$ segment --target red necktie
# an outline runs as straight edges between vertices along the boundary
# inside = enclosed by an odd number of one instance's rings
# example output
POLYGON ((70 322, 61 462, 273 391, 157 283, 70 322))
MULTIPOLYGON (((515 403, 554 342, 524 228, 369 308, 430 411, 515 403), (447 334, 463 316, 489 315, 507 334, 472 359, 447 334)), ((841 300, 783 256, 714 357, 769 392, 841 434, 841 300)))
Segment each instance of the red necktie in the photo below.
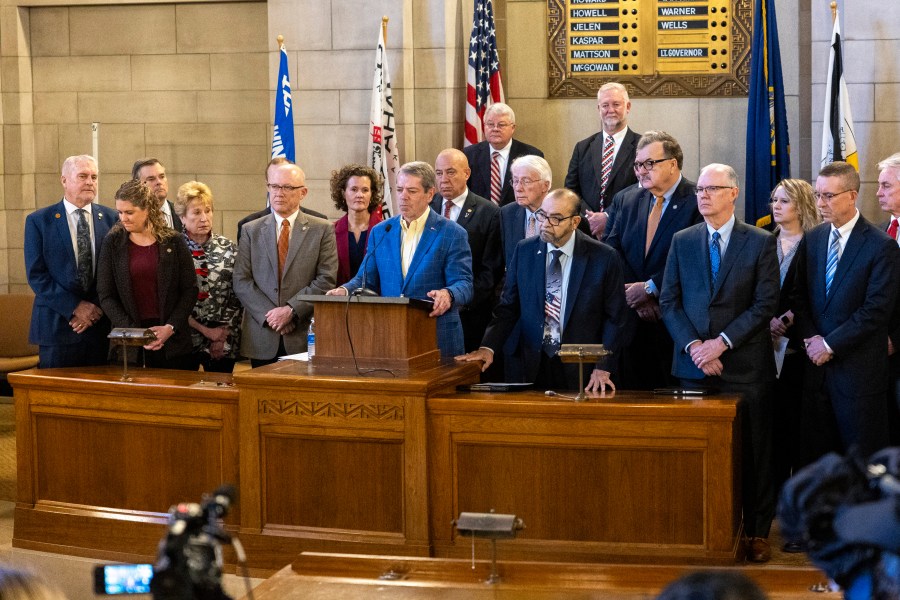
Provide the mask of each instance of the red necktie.
POLYGON ((451 219, 451 212, 453 204, 451 200, 445 200, 443 213, 443 217, 447 219, 451 219))
POLYGON ((898 224, 898 218, 892 218, 891 222, 887 230, 887 234, 893 239, 897 240, 898 224))
POLYGON ((496 151, 492 153, 491 166, 491 186, 490 191, 491 201, 498 205, 500 204, 501 188, 501 184, 499 160, 500 153, 496 151))
POLYGON ((288 251, 289 246, 290 226, 288 219, 282 219, 281 230, 277 243, 278 255, 278 261, 279 281, 281 280, 288 251))

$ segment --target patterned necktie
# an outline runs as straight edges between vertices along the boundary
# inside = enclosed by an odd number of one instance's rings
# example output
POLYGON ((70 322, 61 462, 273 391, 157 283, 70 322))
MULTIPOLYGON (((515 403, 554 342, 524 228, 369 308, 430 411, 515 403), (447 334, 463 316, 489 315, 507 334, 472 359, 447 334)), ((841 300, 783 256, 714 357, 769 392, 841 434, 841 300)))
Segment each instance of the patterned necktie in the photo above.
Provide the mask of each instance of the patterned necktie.
POLYGON ((721 264, 721 250, 719 242, 721 237, 718 231, 712 234, 712 239, 709 248, 711 275, 711 279, 713 287, 716 285, 718 275, 721 264))
POLYGON ((562 271, 560 257, 563 251, 556 249, 551 252, 551 261, 547 270, 546 285, 544 338, 542 346, 545 353, 550 357, 556 356, 559 350, 560 344, 561 289, 562 271))
POLYGON ((661 219, 662 207, 664 200, 663 196, 655 197, 655 203, 651 210, 648 218, 647 231, 645 246, 645 257, 649 250, 653 239, 657 231, 661 219))
POLYGON ((531 238, 537 235, 536 226, 536 218, 534 214, 531 214, 528 219, 526 238, 531 238))
POLYGON ((491 166, 491 178, 490 197, 491 201, 498 205, 500 204, 501 190, 500 166, 499 161, 500 153, 496 151, 492 153, 491 166))
POLYGON ((77 273, 79 281, 84 291, 88 291, 92 285, 93 277, 92 250, 90 236, 90 228, 86 216, 86 210, 77 208, 78 220, 76 231, 77 253, 77 273))
POLYGON ((887 234, 893 239, 897 240, 898 224, 898 219, 892 218, 891 222, 887 230, 887 234))
POLYGON ((290 224, 288 219, 282 219, 281 230, 277 243, 278 253, 278 262, 279 282, 281 281, 288 252, 290 235, 290 224))
POLYGON ((452 200, 445 200, 443 212, 443 217, 447 219, 451 219, 451 213, 453 205, 452 200))
POLYGON ((615 144, 612 136, 605 135, 605 140, 602 153, 601 172, 601 179, 600 202, 601 207, 606 205, 606 194, 609 182, 613 160, 614 150, 615 144))
POLYGON ((839 231, 836 228, 833 233, 833 238, 828 250, 826 266, 826 277, 825 281, 826 291, 826 298, 829 294, 839 259, 839 254, 840 246, 839 241, 841 236, 839 231))

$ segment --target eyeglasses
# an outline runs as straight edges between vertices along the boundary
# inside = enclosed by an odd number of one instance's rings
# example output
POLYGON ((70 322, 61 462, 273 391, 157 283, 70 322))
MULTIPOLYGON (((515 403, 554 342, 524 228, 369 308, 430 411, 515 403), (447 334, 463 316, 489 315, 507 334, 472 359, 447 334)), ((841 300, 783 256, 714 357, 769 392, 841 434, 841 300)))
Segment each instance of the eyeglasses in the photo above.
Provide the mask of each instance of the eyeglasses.
POLYGON ((734 189, 734 186, 697 186, 695 189, 698 196, 705 193, 713 194, 721 190, 730 189, 734 189))
POLYGON ((667 158, 657 159, 649 159, 642 162, 634 162, 633 166, 635 171, 645 170, 650 171, 653 169, 656 164, 669 160, 672 160, 672 156, 667 158))
POLYGON ((827 202, 831 202, 835 197, 854 190, 848 190, 836 193, 828 193, 830 192, 823 193, 815 192, 813 197, 817 200, 824 200, 827 202))
POLYGON ((279 191, 284 193, 291 192, 305 188, 307 186, 293 186, 287 185, 267 184, 266 186, 269 191, 274 193, 279 191))
POLYGON ((541 210, 535 211, 535 216, 538 221, 542 223, 546 221, 550 223, 553 226, 558 226, 563 222, 578 215, 572 215, 564 217, 560 217, 555 215, 548 215, 541 210))
POLYGON ((513 177, 511 181, 513 187, 521 185, 526 187, 538 182, 541 180, 537 180, 526 178, 519 178, 513 177))
POLYGON ((501 122, 497 123, 491 122, 485 122, 484 125, 485 129, 505 129, 513 124, 509 122, 501 122))

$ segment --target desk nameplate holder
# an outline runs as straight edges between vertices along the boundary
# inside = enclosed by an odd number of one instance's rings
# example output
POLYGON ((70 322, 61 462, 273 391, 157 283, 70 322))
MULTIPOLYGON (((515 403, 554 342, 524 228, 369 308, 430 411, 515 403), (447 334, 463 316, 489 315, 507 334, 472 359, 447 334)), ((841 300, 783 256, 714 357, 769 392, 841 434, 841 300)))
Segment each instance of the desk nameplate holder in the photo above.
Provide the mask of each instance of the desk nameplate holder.
POLYGON ((589 362, 595 362, 600 358, 611 354, 611 352, 605 349, 604 344, 561 344, 558 355, 562 363, 578 363, 579 367, 578 371, 579 375, 579 390, 577 395, 572 399, 576 402, 582 402, 586 400, 586 396, 584 391, 585 387, 583 379, 584 372, 583 365, 589 362))

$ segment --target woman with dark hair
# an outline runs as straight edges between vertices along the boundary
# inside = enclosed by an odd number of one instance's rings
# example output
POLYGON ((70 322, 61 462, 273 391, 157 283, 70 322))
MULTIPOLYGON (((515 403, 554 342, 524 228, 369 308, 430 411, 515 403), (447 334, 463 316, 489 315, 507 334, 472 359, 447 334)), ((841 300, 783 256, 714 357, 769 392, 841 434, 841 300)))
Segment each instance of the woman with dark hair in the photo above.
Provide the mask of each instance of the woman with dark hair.
POLYGON ((234 242, 212 231, 213 213, 213 197, 210 188, 202 182, 191 181, 179 187, 173 208, 183 224, 183 235, 193 259, 199 290, 197 301, 189 318, 189 324, 192 330, 193 358, 196 368, 202 365, 205 371, 232 373, 239 346, 242 307, 233 290, 233 275, 237 246, 234 242))
MULTIPOLYGON (((797 264, 793 260, 804 233, 818 225, 822 220, 816 207, 812 187, 808 182, 798 179, 785 179, 778 184, 771 194, 771 207, 777 240, 776 248, 780 267, 781 292, 776 313, 770 321, 770 332, 776 348, 776 355, 783 352, 783 363, 775 384, 773 412, 773 459, 776 490, 780 488, 791 474, 791 470, 799 466, 799 450, 798 446, 803 374, 805 357, 800 340, 792 328, 794 316, 790 302, 797 264)), ((784 549, 790 552, 798 552, 802 549, 787 544, 784 549)))
POLYGON ((168 227, 155 197, 146 186, 136 180, 129 180, 121 185, 115 195, 116 207, 120 220, 110 231, 102 247, 98 263, 97 284, 101 307, 115 327, 147 327, 155 333, 156 339, 144 347, 144 364, 150 367, 184 369, 194 368, 191 356, 192 346, 188 318, 197 300, 198 289, 191 255, 181 235, 168 227))
POLYGON ((368 230, 383 220, 381 210, 376 210, 381 205, 383 189, 381 180, 376 171, 370 167, 352 164, 333 172, 331 180, 331 194, 335 207, 347 213, 335 223, 335 230, 339 263, 337 277, 338 287, 353 278, 356 274, 366 253, 368 230))

